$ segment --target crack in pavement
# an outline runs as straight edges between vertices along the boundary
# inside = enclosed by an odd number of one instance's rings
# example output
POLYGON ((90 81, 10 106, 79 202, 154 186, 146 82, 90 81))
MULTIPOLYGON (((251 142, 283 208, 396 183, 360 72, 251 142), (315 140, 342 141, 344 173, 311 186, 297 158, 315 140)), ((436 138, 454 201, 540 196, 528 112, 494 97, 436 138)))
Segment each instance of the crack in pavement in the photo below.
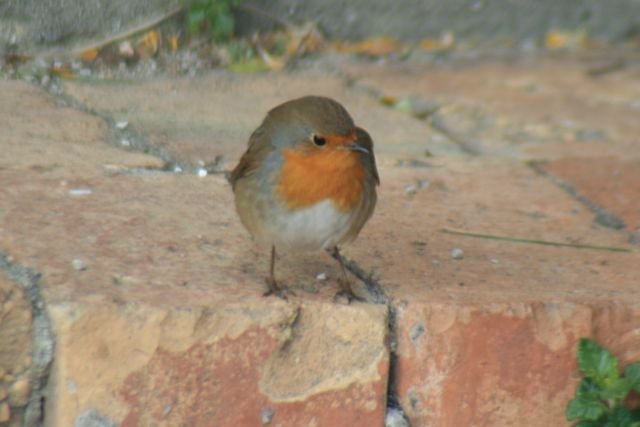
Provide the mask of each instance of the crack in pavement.
POLYGON ((625 234, 631 244, 640 244, 636 237, 633 233, 629 232, 626 228, 624 221, 613 213, 593 202, 587 197, 582 194, 568 182, 561 178, 543 169, 544 161, 531 161, 526 163, 536 173, 548 179, 567 193, 576 200, 586 207, 596 215, 593 221, 601 226, 621 232, 625 234))
POLYGON ((160 170, 171 172, 196 169, 193 165, 183 164, 177 161, 166 149, 154 145, 147 142, 145 138, 138 132, 132 129, 130 125, 123 128, 118 123, 113 117, 108 114, 92 108, 81 101, 66 93, 62 87, 56 79, 52 79, 45 85, 34 83, 36 87, 43 89, 51 95, 59 105, 69 107, 102 120, 106 124, 108 131, 108 135, 104 142, 119 149, 147 154, 161 159, 166 165, 160 170))
MULTIPOLYGON (((428 125, 432 129, 443 136, 450 142, 459 147, 463 153, 474 156, 481 154, 481 150, 478 149, 473 142, 462 136, 453 130, 446 124, 445 120, 439 112, 441 105, 431 102, 424 102, 430 107, 419 111, 413 109, 404 112, 413 118, 428 125)), ((378 89, 369 85, 365 84, 350 76, 345 72, 335 67, 330 67, 331 71, 344 81, 346 86, 367 95, 372 98, 379 104, 388 109, 393 109, 394 102, 389 101, 396 98, 385 94, 378 89)))
POLYGON ((159 158, 164 162, 164 167, 159 169, 145 168, 129 168, 126 173, 134 175, 140 173, 144 174, 153 171, 176 173, 207 174, 219 174, 224 175, 228 172, 220 169, 224 159, 217 155, 213 162, 193 164, 179 161, 166 149, 147 142, 145 137, 128 123, 123 126, 110 115, 92 108, 81 101, 66 93, 57 80, 53 79, 45 86, 35 83, 39 88, 44 88, 61 105, 69 107, 103 120, 107 127, 108 133, 105 143, 122 150, 143 153, 159 158))
POLYGON ((20 265, 13 262, 10 257, 0 252, 0 268, 10 280, 22 287, 30 300, 33 320, 33 343, 31 373, 30 377, 31 392, 27 406, 24 413, 23 427, 36 427, 41 425, 44 413, 44 403, 46 396, 45 390, 48 380, 50 366, 53 360, 55 345, 55 339, 49 317, 46 310, 45 302, 41 294, 40 281, 41 274, 32 269, 20 265))
POLYGON ((348 259, 341 255, 330 254, 335 259, 340 256, 346 269, 364 283, 368 292, 373 298, 375 304, 383 304, 387 306, 387 330, 389 338, 389 369, 387 381, 387 389, 386 396, 387 400, 386 425, 410 427, 410 424, 400 403, 397 388, 398 358, 397 351, 397 329, 396 325, 397 309, 393 303, 392 299, 388 297, 378 280, 374 278, 372 273, 368 273, 354 260, 348 259))

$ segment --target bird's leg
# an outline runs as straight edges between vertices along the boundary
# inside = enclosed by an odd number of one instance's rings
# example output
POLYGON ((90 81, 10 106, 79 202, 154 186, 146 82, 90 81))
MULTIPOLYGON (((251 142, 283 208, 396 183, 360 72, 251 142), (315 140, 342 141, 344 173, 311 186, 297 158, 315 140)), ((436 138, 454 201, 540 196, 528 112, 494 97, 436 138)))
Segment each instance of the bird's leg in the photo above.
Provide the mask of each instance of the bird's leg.
POLYGON ((287 297, 284 292, 284 291, 277 283, 275 276, 275 270, 276 250, 275 245, 272 245, 271 252, 270 267, 269 276, 266 280, 268 286, 268 290, 262 295, 264 296, 275 295, 287 301, 287 297))
POLYGON ((351 283, 348 278, 346 269, 344 264, 344 260, 337 246, 334 246, 328 250, 329 254, 335 259, 337 260, 340 265, 342 276, 338 281, 342 289, 336 294, 336 298, 344 296, 350 304, 352 300, 364 301, 364 299, 356 295, 352 290, 351 283))

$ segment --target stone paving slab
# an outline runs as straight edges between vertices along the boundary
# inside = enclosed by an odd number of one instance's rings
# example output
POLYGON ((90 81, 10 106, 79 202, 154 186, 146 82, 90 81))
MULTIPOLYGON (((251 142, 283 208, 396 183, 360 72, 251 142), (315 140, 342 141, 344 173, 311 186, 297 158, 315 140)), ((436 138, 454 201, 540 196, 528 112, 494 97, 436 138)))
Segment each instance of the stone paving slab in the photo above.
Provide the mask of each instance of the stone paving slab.
MULTIPOLYGON (((48 93, 31 91, 18 82, 5 87, 40 107, 41 120, 25 120, 15 133, 4 134, 13 154, 24 157, 16 164, 2 154, 7 167, 0 170, 2 218, 0 248, 11 255, 13 263, 30 267, 42 273, 42 286, 57 344, 50 380, 46 411, 46 425, 66 425, 93 420, 121 425, 240 425, 268 418, 281 425, 332 424, 336 418, 380 425, 385 413, 389 361, 386 305, 334 306, 332 299, 336 283, 316 283, 315 274, 327 268, 328 260, 301 264, 282 277, 306 276, 314 291, 289 303, 262 297, 264 270, 255 267, 261 261, 266 268, 267 259, 256 251, 230 208, 233 199, 227 182, 220 175, 202 178, 139 168, 147 156, 113 147, 95 137, 96 117, 69 109, 53 114, 48 93), (74 141, 58 142, 55 156, 40 156, 49 143, 45 138, 27 138, 38 129, 43 135, 64 125, 74 126, 74 141), (49 112, 57 121, 45 120, 49 112)), ((299 285, 299 293, 306 294, 310 286, 299 285)))
MULTIPOLYGON (((270 422, 274 425, 381 425, 384 416, 388 384, 413 425, 514 425, 527 418, 531 426, 564 425, 564 408, 576 386, 575 343, 580 336, 596 337, 625 361, 640 359, 637 324, 640 319, 640 253, 626 232, 601 225, 589 207, 523 160, 551 160, 542 165, 621 217, 634 212, 634 157, 622 153, 638 141, 627 134, 637 126, 629 119, 634 90, 614 92, 617 85, 590 88, 601 104, 583 117, 573 101, 589 98, 580 84, 572 89, 576 97, 555 108, 548 138, 532 138, 511 147, 503 130, 546 126, 544 108, 565 83, 552 85, 546 73, 534 75, 544 97, 518 112, 527 96, 498 83, 516 72, 507 64, 454 68, 446 72, 414 64, 412 73, 387 67, 346 63, 342 70, 359 78, 354 86, 342 74, 310 69, 291 73, 236 76, 217 73, 195 79, 103 83, 65 82, 61 98, 19 82, 0 82, 7 96, 0 99, 0 118, 17 124, 3 134, 0 169, 0 249, 17 264, 42 272, 41 286, 58 344, 50 378, 45 421, 52 426, 94 421, 124 425, 237 425, 270 422), (234 214, 231 190, 222 174, 169 173, 167 164, 197 165, 215 161, 218 173, 232 166, 267 109, 286 99, 316 92, 337 98, 374 137, 382 181, 376 213, 357 241, 343 252, 378 282, 390 301, 386 304, 335 303, 337 265, 324 254, 280 254, 277 276, 297 293, 286 302, 262 296, 269 251, 254 245, 234 214), (365 86, 397 96, 427 96, 425 82, 434 79, 449 98, 457 115, 439 111, 447 126, 472 132, 477 121, 467 104, 492 120, 474 155, 466 152, 429 122, 383 106, 365 86), (163 159, 118 144, 112 124, 122 120, 150 148, 165 150, 163 159), (579 123, 569 133, 604 128, 608 141, 554 141, 564 116, 579 123), (600 160, 607 153, 603 174, 619 169, 624 179, 601 191, 585 176, 586 165, 600 160), (442 233, 442 229, 569 244, 559 247, 442 233), (601 110, 620 112, 620 128, 606 119, 592 127, 588 120, 601 110), (573 144, 588 144, 573 159, 557 160, 573 144), (492 90, 474 89, 473 81, 495 75, 492 90), (597 196, 614 192, 624 196, 622 212, 616 199, 597 196), (629 252, 581 248, 574 245, 615 247, 629 252)), ((572 66, 559 62, 544 65, 563 77, 572 66)), ((366 285, 356 284, 357 291, 367 296, 366 285)))
POLYGON ((586 60, 533 57, 505 60, 450 61, 439 64, 366 64, 342 61, 340 68, 352 78, 389 96, 414 98, 440 106, 436 118, 474 150, 486 155, 495 155, 528 160, 554 159, 569 156, 591 157, 614 156, 623 159, 640 157, 640 141, 635 137, 640 131, 640 73, 635 67, 598 77, 588 74, 594 64, 586 60))
MULTIPOLYGON (((624 222, 626 229, 636 237, 640 239, 640 209, 638 205, 640 198, 640 160, 623 161, 615 158, 602 157, 595 159, 584 159, 568 158, 555 161, 542 166, 546 171, 560 178, 570 184, 575 191, 594 203, 619 217, 624 222)), ((629 157, 634 158, 633 151, 629 157)))
POLYGON ((97 85, 78 82, 64 83, 65 92, 85 105, 119 121, 126 120, 152 144, 166 149, 176 161, 189 164, 210 163, 221 157, 226 168, 231 169, 244 150, 250 134, 259 124, 269 109, 286 100, 309 94, 319 94, 332 97, 348 105, 355 122, 370 132, 378 143, 377 152, 379 157, 388 154, 391 159, 422 158, 427 149, 436 154, 455 153, 460 151, 456 146, 433 131, 430 127, 399 112, 376 108, 376 101, 362 92, 349 87, 343 79, 325 72, 310 70, 283 74, 233 75, 218 73, 196 79, 159 80, 134 84, 130 82, 114 82, 97 85))

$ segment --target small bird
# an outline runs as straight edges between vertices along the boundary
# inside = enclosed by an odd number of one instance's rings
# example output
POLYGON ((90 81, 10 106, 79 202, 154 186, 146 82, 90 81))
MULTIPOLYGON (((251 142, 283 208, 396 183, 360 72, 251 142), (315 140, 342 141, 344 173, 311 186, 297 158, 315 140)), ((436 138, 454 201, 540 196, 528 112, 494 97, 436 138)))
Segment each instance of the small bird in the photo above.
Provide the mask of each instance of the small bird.
POLYGON ((340 263, 342 273, 341 292, 349 301, 359 298, 353 293, 338 246, 355 239, 374 211, 377 199, 376 188, 379 183, 371 136, 364 130, 356 126, 344 106, 329 98, 318 96, 305 96, 279 105, 269 111, 262 123, 250 136, 247 149, 230 175, 230 181, 235 197, 236 210, 245 228, 258 240, 271 246, 270 269, 265 296, 273 294, 286 299, 284 289, 277 283, 274 273, 277 247, 308 251, 324 249, 340 263))

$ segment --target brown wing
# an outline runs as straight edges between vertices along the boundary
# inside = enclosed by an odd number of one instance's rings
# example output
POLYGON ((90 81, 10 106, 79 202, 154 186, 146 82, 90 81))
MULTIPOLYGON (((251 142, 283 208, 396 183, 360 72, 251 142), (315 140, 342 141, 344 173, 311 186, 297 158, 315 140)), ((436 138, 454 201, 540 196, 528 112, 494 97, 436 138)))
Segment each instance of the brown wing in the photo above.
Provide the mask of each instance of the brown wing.
POLYGON ((372 173, 372 175, 377 185, 380 185, 380 180, 376 165, 375 157, 373 148, 373 143, 372 139, 368 133, 363 128, 356 127, 357 144, 367 149, 369 155, 362 156, 368 168, 372 173))
POLYGON ((236 166, 230 173, 229 180, 233 190, 238 180, 253 173, 258 167, 262 161, 273 148, 265 139, 265 133, 262 127, 258 127, 252 134, 249 140, 248 147, 236 166))

